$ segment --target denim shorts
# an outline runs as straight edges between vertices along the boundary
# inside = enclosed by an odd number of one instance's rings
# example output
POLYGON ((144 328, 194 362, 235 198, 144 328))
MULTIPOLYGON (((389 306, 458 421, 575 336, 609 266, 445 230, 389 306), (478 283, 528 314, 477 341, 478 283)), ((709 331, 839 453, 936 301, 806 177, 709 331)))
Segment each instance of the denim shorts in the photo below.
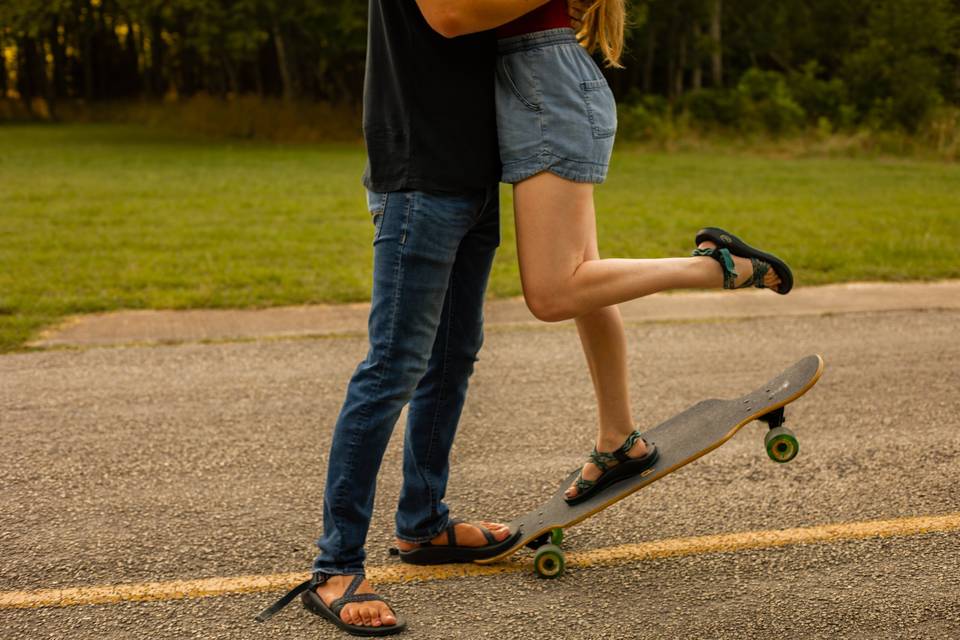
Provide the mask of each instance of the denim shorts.
POLYGON ((616 102, 607 83, 593 59, 577 42, 572 28, 559 28, 511 37, 499 40, 496 80, 496 101, 500 156, 503 167, 502 182, 516 183, 541 172, 548 171, 574 182, 599 183, 605 180, 617 126, 616 102))

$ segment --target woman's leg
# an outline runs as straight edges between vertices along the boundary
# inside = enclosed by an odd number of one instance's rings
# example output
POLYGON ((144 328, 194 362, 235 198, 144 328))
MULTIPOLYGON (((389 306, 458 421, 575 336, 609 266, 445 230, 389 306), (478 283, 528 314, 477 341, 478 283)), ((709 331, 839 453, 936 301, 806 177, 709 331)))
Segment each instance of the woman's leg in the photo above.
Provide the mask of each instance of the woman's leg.
MULTIPOLYGON (((577 328, 592 380, 598 407, 598 430, 596 444, 598 451, 610 452, 620 447, 636 427, 632 414, 629 393, 629 378, 626 353, 626 339, 621 315, 618 307, 614 305, 592 311, 576 318, 577 328)), ((584 226, 586 231, 584 261, 599 260, 595 223, 584 226)), ((580 473, 585 480, 596 480, 601 474, 600 469, 588 462, 580 473)), ((627 455, 638 457, 646 454, 646 446, 641 439, 627 455)), ((576 496, 576 489, 572 487, 567 491, 570 497, 576 496)))
MULTIPOLYGON (((596 241, 593 185, 571 182, 550 173, 542 173, 515 185, 515 214, 520 272, 525 299, 532 313, 543 321, 557 321, 580 317, 596 310, 664 290, 686 288, 720 288, 724 284, 720 264, 708 257, 648 259, 587 259, 591 238, 596 241)), ((752 274, 751 260, 733 256, 739 282, 745 282, 752 274)), ((767 276, 766 286, 775 287, 779 280, 772 270, 767 276)))
MULTIPOLYGON (((582 346, 589 368, 598 405, 598 429, 596 443, 597 451, 611 452, 619 448, 637 427, 631 413, 626 354, 626 343, 622 320, 618 307, 611 305, 576 318, 576 322, 582 346)), ((586 480, 596 480, 601 474, 600 469, 588 461, 580 475, 586 480)), ((638 458, 646 453, 646 447, 643 440, 639 440, 627 455, 638 458)), ((576 489, 571 486, 567 496, 576 496, 576 489)))
MULTIPOLYGON (((597 398, 599 419, 596 447, 599 452, 610 452, 620 447, 636 427, 631 415, 624 329, 617 303, 671 288, 706 288, 723 286, 721 266, 711 258, 625 259, 599 259, 592 185, 575 183, 544 173, 518 184, 515 190, 515 214, 521 278, 527 304, 539 319, 550 320, 575 319, 597 398)), ((580 472, 584 480, 597 480, 602 471, 589 461, 580 472)), ((751 275, 751 261, 735 258, 737 269, 744 279, 751 275)), ((642 439, 627 454, 632 458, 642 457, 647 451, 642 439)), ((566 494, 574 497, 578 490, 572 485, 566 494)), ((768 286, 776 286, 775 276, 767 280, 768 286)))

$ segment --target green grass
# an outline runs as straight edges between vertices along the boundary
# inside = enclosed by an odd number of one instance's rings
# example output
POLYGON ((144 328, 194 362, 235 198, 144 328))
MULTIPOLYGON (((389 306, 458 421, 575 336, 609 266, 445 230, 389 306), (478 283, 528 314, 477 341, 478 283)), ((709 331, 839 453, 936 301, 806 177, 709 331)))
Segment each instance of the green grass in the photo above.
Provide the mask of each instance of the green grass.
MULTIPOLYGON (((283 146, 178 138, 139 128, 112 125, 52 126, 0 126, 0 352, 17 349, 41 328, 67 315, 125 308, 222 308, 365 300, 369 295, 372 228, 359 179, 364 163, 363 149, 353 145, 283 146)), ((609 181, 597 190, 599 232, 604 256, 652 257, 688 254, 695 229, 708 224, 725 226, 786 256, 794 266, 801 285, 854 280, 907 280, 960 277, 960 168, 952 164, 902 160, 828 159, 774 159, 741 154, 660 154, 623 146, 615 154, 609 181)), ((493 274, 490 293, 501 297, 520 294, 509 192, 504 188, 503 244, 493 274)))

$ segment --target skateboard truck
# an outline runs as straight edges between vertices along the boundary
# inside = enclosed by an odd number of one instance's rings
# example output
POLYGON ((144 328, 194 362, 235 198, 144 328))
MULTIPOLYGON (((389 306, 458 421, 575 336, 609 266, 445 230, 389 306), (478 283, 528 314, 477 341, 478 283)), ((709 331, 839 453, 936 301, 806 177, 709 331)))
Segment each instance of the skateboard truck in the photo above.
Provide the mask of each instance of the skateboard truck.
POLYGON ((784 407, 781 407, 773 411, 760 417, 759 420, 767 423, 771 429, 780 427, 786 422, 784 407))

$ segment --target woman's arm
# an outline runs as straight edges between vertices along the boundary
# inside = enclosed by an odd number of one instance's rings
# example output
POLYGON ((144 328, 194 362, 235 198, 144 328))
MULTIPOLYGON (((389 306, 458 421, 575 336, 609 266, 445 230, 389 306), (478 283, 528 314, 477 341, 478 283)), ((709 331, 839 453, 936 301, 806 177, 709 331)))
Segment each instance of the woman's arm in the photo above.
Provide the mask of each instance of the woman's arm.
POLYGON ((450 38, 495 28, 511 21, 545 4, 549 0, 415 0, 428 23, 436 32, 445 37, 450 38))

